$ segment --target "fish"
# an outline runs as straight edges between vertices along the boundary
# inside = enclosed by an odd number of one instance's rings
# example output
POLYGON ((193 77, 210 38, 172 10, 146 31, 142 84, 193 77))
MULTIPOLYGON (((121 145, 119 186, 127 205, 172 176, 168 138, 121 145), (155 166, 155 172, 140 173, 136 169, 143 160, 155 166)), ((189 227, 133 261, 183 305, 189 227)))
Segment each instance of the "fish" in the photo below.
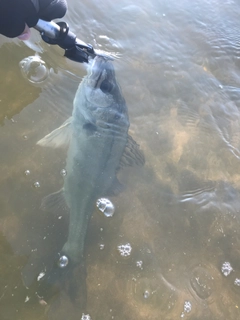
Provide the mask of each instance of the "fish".
POLYGON ((117 177, 119 170, 126 166, 143 166, 145 161, 144 155, 139 146, 128 133, 130 125, 127 106, 120 87, 116 79, 113 63, 110 59, 102 56, 96 56, 88 68, 87 74, 82 80, 78 88, 74 99, 72 116, 59 127, 38 142, 39 146, 56 148, 61 147, 68 147, 66 163, 66 173, 62 189, 44 198, 41 207, 46 211, 53 211, 65 206, 70 210, 67 240, 58 254, 59 258, 54 268, 45 278, 63 281, 70 276, 69 270, 80 265, 84 266, 84 246, 89 222, 95 208, 97 199, 111 195, 116 195, 122 190, 122 186, 117 177))

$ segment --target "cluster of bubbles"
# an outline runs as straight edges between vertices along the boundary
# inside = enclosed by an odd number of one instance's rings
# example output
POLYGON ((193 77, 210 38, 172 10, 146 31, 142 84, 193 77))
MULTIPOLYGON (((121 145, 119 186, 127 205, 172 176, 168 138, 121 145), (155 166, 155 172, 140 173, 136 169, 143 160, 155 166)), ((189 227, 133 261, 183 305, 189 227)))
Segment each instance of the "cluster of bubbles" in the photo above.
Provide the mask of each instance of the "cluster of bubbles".
POLYGON ((234 285, 239 286, 240 286, 240 279, 238 278, 236 278, 234 282, 234 285))
POLYGON ((184 310, 181 314, 181 318, 182 318, 184 317, 186 313, 190 313, 192 309, 192 305, 190 301, 186 301, 184 302, 184 306, 183 310, 184 310))
POLYGON ((136 261, 136 266, 142 270, 143 269, 142 264, 143 266, 143 261, 139 260, 140 261, 136 261))
MULTIPOLYGON (((224 262, 222 265, 221 270, 224 276, 226 276, 226 277, 230 275, 230 273, 234 271, 230 263, 231 262, 224 262)), ((240 287, 240 279, 238 278, 237 277, 234 281, 234 285, 240 287)))
POLYGON ((230 262, 224 262, 222 265, 221 270, 223 274, 223 275, 227 277, 233 270, 232 266, 231 266, 230 262))
POLYGON ((132 249, 131 245, 129 244, 131 243, 125 243, 127 244, 123 244, 118 246, 118 250, 121 256, 126 257, 130 256, 132 249))
POLYGON ((84 314, 83 312, 81 319, 82 320, 91 320, 91 318, 89 314, 84 314))
POLYGON ((96 205, 99 210, 100 211, 107 217, 112 217, 115 211, 115 207, 114 206, 110 200, 106 198, 101 198, 96 201, 96 205))
POLYGON ((150 292, 147 290, 146 289, 143 295, 144 299, 148 299, 150 296, 150 292))

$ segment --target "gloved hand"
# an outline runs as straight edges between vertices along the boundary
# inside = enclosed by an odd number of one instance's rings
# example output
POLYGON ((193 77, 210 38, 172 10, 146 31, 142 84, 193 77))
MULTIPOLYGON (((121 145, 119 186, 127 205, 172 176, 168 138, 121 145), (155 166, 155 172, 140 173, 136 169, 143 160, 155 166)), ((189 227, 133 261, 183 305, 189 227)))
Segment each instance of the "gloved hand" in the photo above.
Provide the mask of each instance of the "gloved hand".
MULTIPOLYGON (((38 19, 42 19, 48 21, 52 20, 56 18, 60 18, 64 16, 67 10, 67 4, 66 0, 0 0, 0 33, 8 37, 13 38, 18 36, 26 32, 27 33, 29 29, 28 27, 34 27, 37 23, 38 19)), ((22 39, 26 39, 27 37, 22 37, 22 39)))

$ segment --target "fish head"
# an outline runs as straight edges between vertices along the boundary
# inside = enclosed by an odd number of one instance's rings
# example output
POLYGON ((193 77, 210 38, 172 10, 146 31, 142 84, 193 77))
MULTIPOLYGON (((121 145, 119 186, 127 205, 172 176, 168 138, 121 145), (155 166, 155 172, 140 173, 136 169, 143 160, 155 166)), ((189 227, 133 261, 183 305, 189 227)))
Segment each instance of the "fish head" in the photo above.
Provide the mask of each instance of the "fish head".
POLYGON ((119 125, 125 124, 125 126, 129 126, 127 109, 125 101, 120 88, 116 80, 115 73, 112 61, 108 57, 100 56, 96 56, 92 61, 88 68, 88 73, 80 85, 79 92, 76 96, 80 96, 84 98, 84 103, 79 104, 79 108, 81 108, 81 113, 84 114, 86 119, 93 124, 100 123, 104 126, 119 123, 119 125))

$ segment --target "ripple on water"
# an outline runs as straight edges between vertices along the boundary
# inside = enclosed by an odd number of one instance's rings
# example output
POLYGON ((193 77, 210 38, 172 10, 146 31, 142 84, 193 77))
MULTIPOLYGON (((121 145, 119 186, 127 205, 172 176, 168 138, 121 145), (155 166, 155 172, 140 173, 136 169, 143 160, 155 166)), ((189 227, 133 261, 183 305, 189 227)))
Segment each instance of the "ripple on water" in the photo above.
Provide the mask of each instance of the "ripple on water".
POLYGON ((161 308, 162 312, 168 312, 175 307, 176 302, 178 299, 178 293, 176 289, 172 286, 168 286, 161 278, 154 278, 142 277, 140 278, 133 278, 131 282, 129 280, 128 285, 132 286, 129 289, 133 298, 131 301, 134 305, 139 307, 139 309, 143 309, 143 303, 145 311, 149 308, 153 317, 155 312, 159 315, 159 308, 161 308))
POLYGON ((213 298, 214 293, 215 293, 220 281, 219 277, 219 273, 217 269, 215 271, 215 267, 213 270, 208 267, 200 265, 194 267, 191 271, 190 276, 190 286, 191 288, 198 297, 204 300, 205 299, 213 298))

